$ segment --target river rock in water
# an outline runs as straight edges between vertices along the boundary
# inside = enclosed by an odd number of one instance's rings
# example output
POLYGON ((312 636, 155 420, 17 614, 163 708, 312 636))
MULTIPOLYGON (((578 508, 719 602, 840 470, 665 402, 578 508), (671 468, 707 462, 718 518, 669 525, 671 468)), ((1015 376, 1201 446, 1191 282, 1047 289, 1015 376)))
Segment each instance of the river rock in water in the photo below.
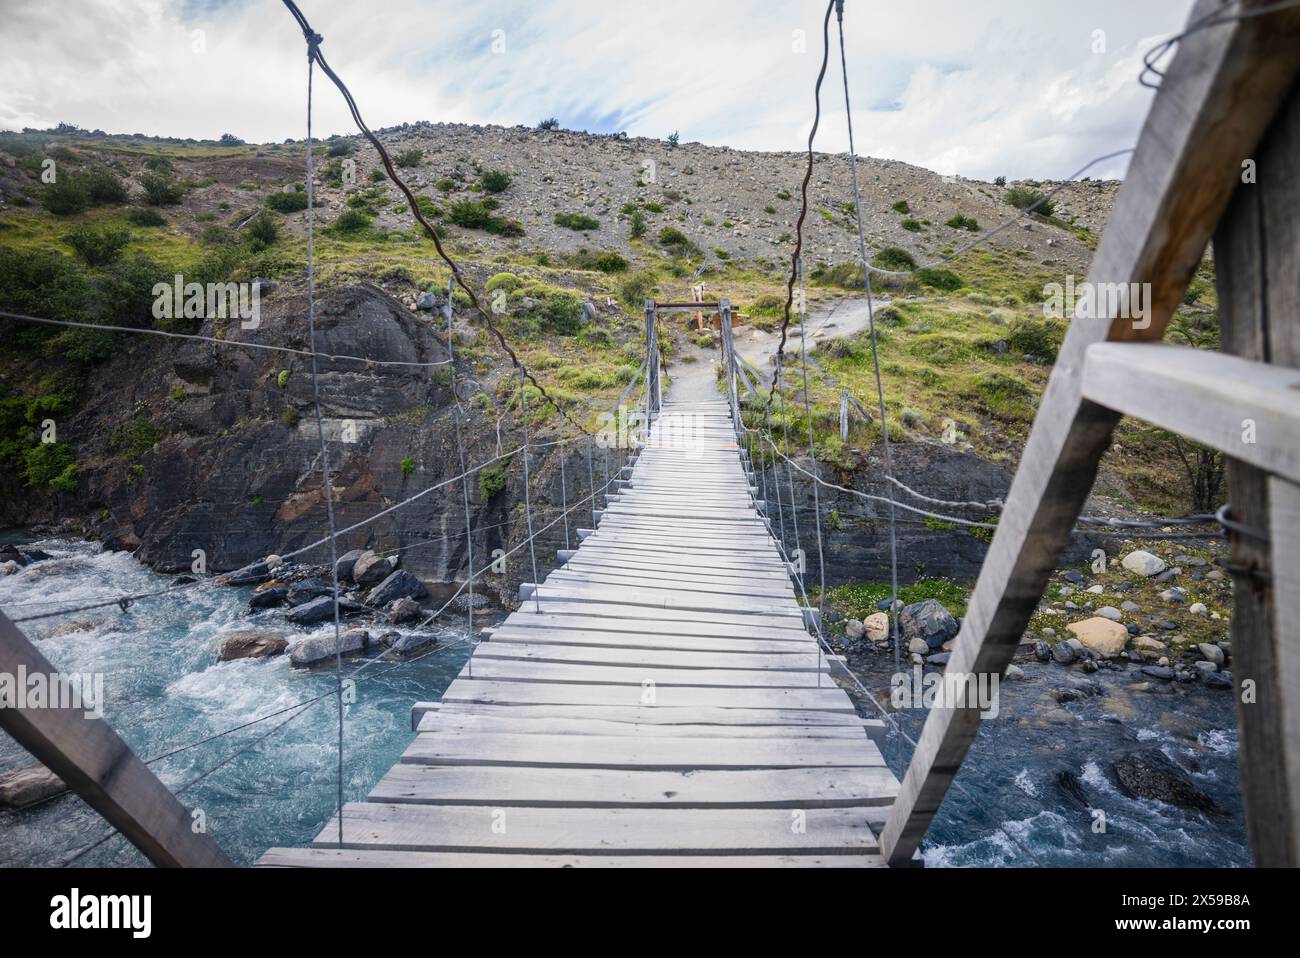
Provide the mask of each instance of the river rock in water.
POLYGON ((278 655, 285 651, 289 641, 278 633, 261 631, 243 631, 226 636, 220 643, 217 661, 227 661, 248 658, 260 658, 278 655))
POLYGON ((1114 762, 1112 768, 1121 791, 1131 798, 1151 799, 1211 814, 1222 814, 1223 810, 1211 797, 1201 790, 1189 776, 1175 765, 1158 749, 1147 749, 1142 751, 1127 753, 1114 762))
POLYGON ((944 643, 958 635, 959 627, 957 622, 944 606, 934 599, 927 599, 920 602, 905 606, 899 614, 899 625, 904 638, 924 641, 931 650, 938 651, 944 643))

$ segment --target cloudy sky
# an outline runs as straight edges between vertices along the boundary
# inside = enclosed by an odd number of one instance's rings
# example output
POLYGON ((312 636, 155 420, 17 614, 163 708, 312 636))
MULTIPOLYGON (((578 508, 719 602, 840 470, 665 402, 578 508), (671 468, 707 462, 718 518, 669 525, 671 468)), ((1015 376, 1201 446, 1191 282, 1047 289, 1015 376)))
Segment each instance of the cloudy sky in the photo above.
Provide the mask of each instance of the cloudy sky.
MULTIPOLYGON (((800 150, 806 141, 821 50, 821 0, 298 0, 324 41, 323 52, 352 90, 372 128, 417 120, 533 125, 552 115, 566 128, 659 137, 679 130, 682 140, 765 150, 800 150)), ((974 177, 1064 177, 1092 157, 1133 145, 1152 94, 1137 83, 1142 52, 1183 24, 1192 0, 903 0, 847 0, 845 32, 858 152, 974 177)), ((211 138, 228 131, 252 142, 304 136, 306 58, 301 33, 279 0, 78 0, 75 15, 67 4, 48 0, 0 0, 1 128, 46 127, 60 121, 108 131, 211 138)), ((841 76, 833 47, 817 146, 830 151, 847 148, 841 76)), ((315 111, 318 134, 355 132, 338 94, 318 84, 315 111)), ((1091 170, 1094 175, 1121 175, 1125 160, 1091 170)))

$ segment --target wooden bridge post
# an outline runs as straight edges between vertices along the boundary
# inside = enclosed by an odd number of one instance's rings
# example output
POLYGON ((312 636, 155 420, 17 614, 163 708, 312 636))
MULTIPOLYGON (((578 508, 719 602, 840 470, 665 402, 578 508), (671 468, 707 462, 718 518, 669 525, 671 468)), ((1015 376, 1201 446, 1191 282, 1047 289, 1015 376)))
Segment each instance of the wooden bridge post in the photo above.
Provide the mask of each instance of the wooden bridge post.
POLYGON ((721 322, 723 357, 725 365, 728 391, 728 399, 733 425, 739 435, 741 426, 736 377, 736 360, 732 326, 731 303, 724 299, 719 301, 719 311, 721 322))
MULTIPOLYGON (((229 867, 233 864, 210 836, 193 832, 191 813, 132 751, 103 718, 89 718, 84 707, 50 707, 20 708, 16 702, 0 705, 0 726, 110 823, 157 866, 229 867)), ((0 611, 0 671, 16 683, 19 675, 55 678, 59 673, 11 620, 0 611)))
MULTIPOLYGON (((1236 456, 1228 460, 1228 490, 1234 521, 1269 534, 1267 541, 1233 533, 1232 558, 1239 569, 1256 569, 1264 575, 1237 575, 1234 580, 1233 665, 1239 723, 1239 762, 1248 833, 1256 866, 1300 866, 1300 646, 1296 642, 1300 605, 1300 487, 1236 456)), ((1256 152, 1242 156, 1253 164, 1255 182, 1241 182, 1214 238, 1222 350, 1258 362, 1300 369, 1300 167, 1300 85, 1256 152)), ((1270 427, 1258 423, 1258 443, 1278 442, 1270 427)))
MULTIPOLYGON (((1104 341, 1155 342, 1161 338, 1240 179, 1243 161, 1250 158, 1295 83, 1300 64, 1294 52, 1300 40, 1300 7, 1253 17, 1231 19, 1183 37, 1156 96, 1088 277, 1090 284, 1150 284, 1144 321, 1114 316, 1074 317, 1050 379, 947 668, 954 673, 1001 675, 1011 660, 1093 485, 1099 461, 1110 443, 1119 412, 1083 397, 1082 378, 1088 348, 1104 341)), ((977 709, 940 708, 930 712, 881 838, 882 850, 891 865, 910 862, 979 729, 977 709)), ((1198 0, 1188 18, 1190 24, 1223 8, 1217 0, 1198 0)), ((1267 6, 1267 0, 1243 0, 1243 8, 1267 6)))

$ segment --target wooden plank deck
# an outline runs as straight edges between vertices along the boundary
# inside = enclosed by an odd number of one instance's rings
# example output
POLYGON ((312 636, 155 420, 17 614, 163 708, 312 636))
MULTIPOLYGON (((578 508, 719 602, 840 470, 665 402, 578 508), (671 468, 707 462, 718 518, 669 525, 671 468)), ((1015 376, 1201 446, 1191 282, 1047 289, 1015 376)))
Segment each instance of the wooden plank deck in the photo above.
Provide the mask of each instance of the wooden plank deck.
POLYGON ((415 707, 416 739, 363 802, 345 806, 343 847, 333 817, 309 849, 270 849, 258 864, 270 867, 713 866, 875 867, 883 865, 877 835, 899 786, 872 739, 882 723, 859 718, 806 629, 784 563, 754 502, 754 489, 741 463, 725 401, 665 404, 627 479, 568 562, 552 574, 483 642, 439 702, 415 707))

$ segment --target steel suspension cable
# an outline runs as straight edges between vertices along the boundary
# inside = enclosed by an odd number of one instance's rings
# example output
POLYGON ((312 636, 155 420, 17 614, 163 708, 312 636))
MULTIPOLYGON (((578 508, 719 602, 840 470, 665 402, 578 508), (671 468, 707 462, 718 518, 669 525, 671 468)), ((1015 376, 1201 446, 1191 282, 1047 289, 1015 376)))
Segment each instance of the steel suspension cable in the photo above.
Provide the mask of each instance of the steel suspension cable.
POLYGON ((524 442, 523 453, 524 492, 526 519, 532 571, 533 598, 536 612, 540 615, 540 592, 541 584, 538 574, 534 541, 530 491, 529 440, 528 419, 525 390, 528 378, 525 368, 521 365, 520 370, 519 403, 524 442))
MULTIPOLYGON (((867 253, 859 179, 854 141, 843 27, 843 3, 837 6, 838 35, 848 135, 851 172, 855 200, 856 222, 867 302, 871 351, 878 402, 886 477, 894 483, 894 468, 879 354, 873 295, 867 253)), ((892 500, 889 505, 890 590, 889 617, 895 674, 901 674, 901 638, 899 630, 898 588, 898 555, 896 509, 892 500)), ((900 777, 902 775, 900 746, 900 777)))

